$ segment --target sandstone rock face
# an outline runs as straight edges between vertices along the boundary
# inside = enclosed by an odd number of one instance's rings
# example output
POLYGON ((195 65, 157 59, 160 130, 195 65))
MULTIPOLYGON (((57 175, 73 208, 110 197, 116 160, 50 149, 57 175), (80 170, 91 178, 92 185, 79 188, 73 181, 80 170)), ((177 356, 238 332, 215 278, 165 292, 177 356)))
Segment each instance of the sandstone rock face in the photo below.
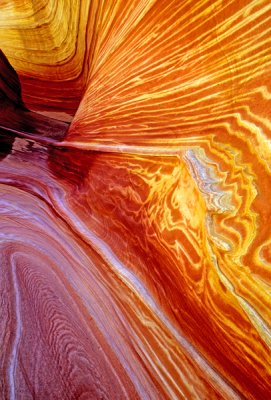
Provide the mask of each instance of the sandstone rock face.
POLYGON ((270 199, 271 185, 271 6, 268 0, 187 1, 173 0, 11 0, 0 2, 0 279, 0 400, 185 399, 234 399, 267 400, 271 399, 271 203, 270 199))

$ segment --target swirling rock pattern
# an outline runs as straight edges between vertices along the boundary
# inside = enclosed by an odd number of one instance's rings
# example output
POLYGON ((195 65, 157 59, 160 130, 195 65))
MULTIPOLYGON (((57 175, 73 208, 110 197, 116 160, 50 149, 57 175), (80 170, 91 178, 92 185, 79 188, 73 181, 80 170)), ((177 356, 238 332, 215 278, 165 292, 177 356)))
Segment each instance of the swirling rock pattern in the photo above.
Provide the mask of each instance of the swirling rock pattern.
POLYGON ((0 399, 158 399, 242 399, 269 400, 271 396, 271 273, 270 195, 271 175, 270 73, 271 69, 271 6, 269 1, 203 0, 199 2, 172 0, 38 1, 1 1, 0 26, 2 52, 0 56, 0 248, 1 253, 0 394, 0 399))

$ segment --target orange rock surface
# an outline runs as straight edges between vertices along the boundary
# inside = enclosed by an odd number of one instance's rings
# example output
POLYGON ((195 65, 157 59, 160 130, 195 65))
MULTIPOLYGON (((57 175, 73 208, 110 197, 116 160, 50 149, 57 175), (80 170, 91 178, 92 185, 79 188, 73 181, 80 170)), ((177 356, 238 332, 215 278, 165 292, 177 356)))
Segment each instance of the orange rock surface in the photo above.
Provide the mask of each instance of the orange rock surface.
POLYGON ((271 6, 269 1, 113 0, 74 1, 0 0, 0 132, 0 312, 0 399, 38 400, 155 399, 227 399, 269 400, 271 396, 271 201, 271 114, 271 6))

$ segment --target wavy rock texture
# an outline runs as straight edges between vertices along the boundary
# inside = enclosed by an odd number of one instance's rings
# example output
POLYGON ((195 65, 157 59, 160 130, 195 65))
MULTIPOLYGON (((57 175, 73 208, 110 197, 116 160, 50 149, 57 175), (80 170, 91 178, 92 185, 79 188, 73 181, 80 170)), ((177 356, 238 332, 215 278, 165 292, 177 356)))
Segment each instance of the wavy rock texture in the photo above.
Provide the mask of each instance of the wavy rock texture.
POLYGON ((96 33, 94 26, 95 15, 97 7, 96 2, 65 0, 29 0, 16 0, 6 1, 0 0, 0 29, 1 47, 12 64, 19 74, 22 85, 26 105, 31 109, 53 115, 70 120, 78 106, 84 89, 90 66, 91 55, 96 33))
POLYGON ((3 52, 0 56, 0 250, 1 254, 0 399, 158 399, 244 399, 267 400, 271 399, 271 273, 270 195, 271 181, 270 103, 271 53, 271 6, 269 1, 191 1, 169 0, 39 1, 0 1, 0 35, 3 52))

